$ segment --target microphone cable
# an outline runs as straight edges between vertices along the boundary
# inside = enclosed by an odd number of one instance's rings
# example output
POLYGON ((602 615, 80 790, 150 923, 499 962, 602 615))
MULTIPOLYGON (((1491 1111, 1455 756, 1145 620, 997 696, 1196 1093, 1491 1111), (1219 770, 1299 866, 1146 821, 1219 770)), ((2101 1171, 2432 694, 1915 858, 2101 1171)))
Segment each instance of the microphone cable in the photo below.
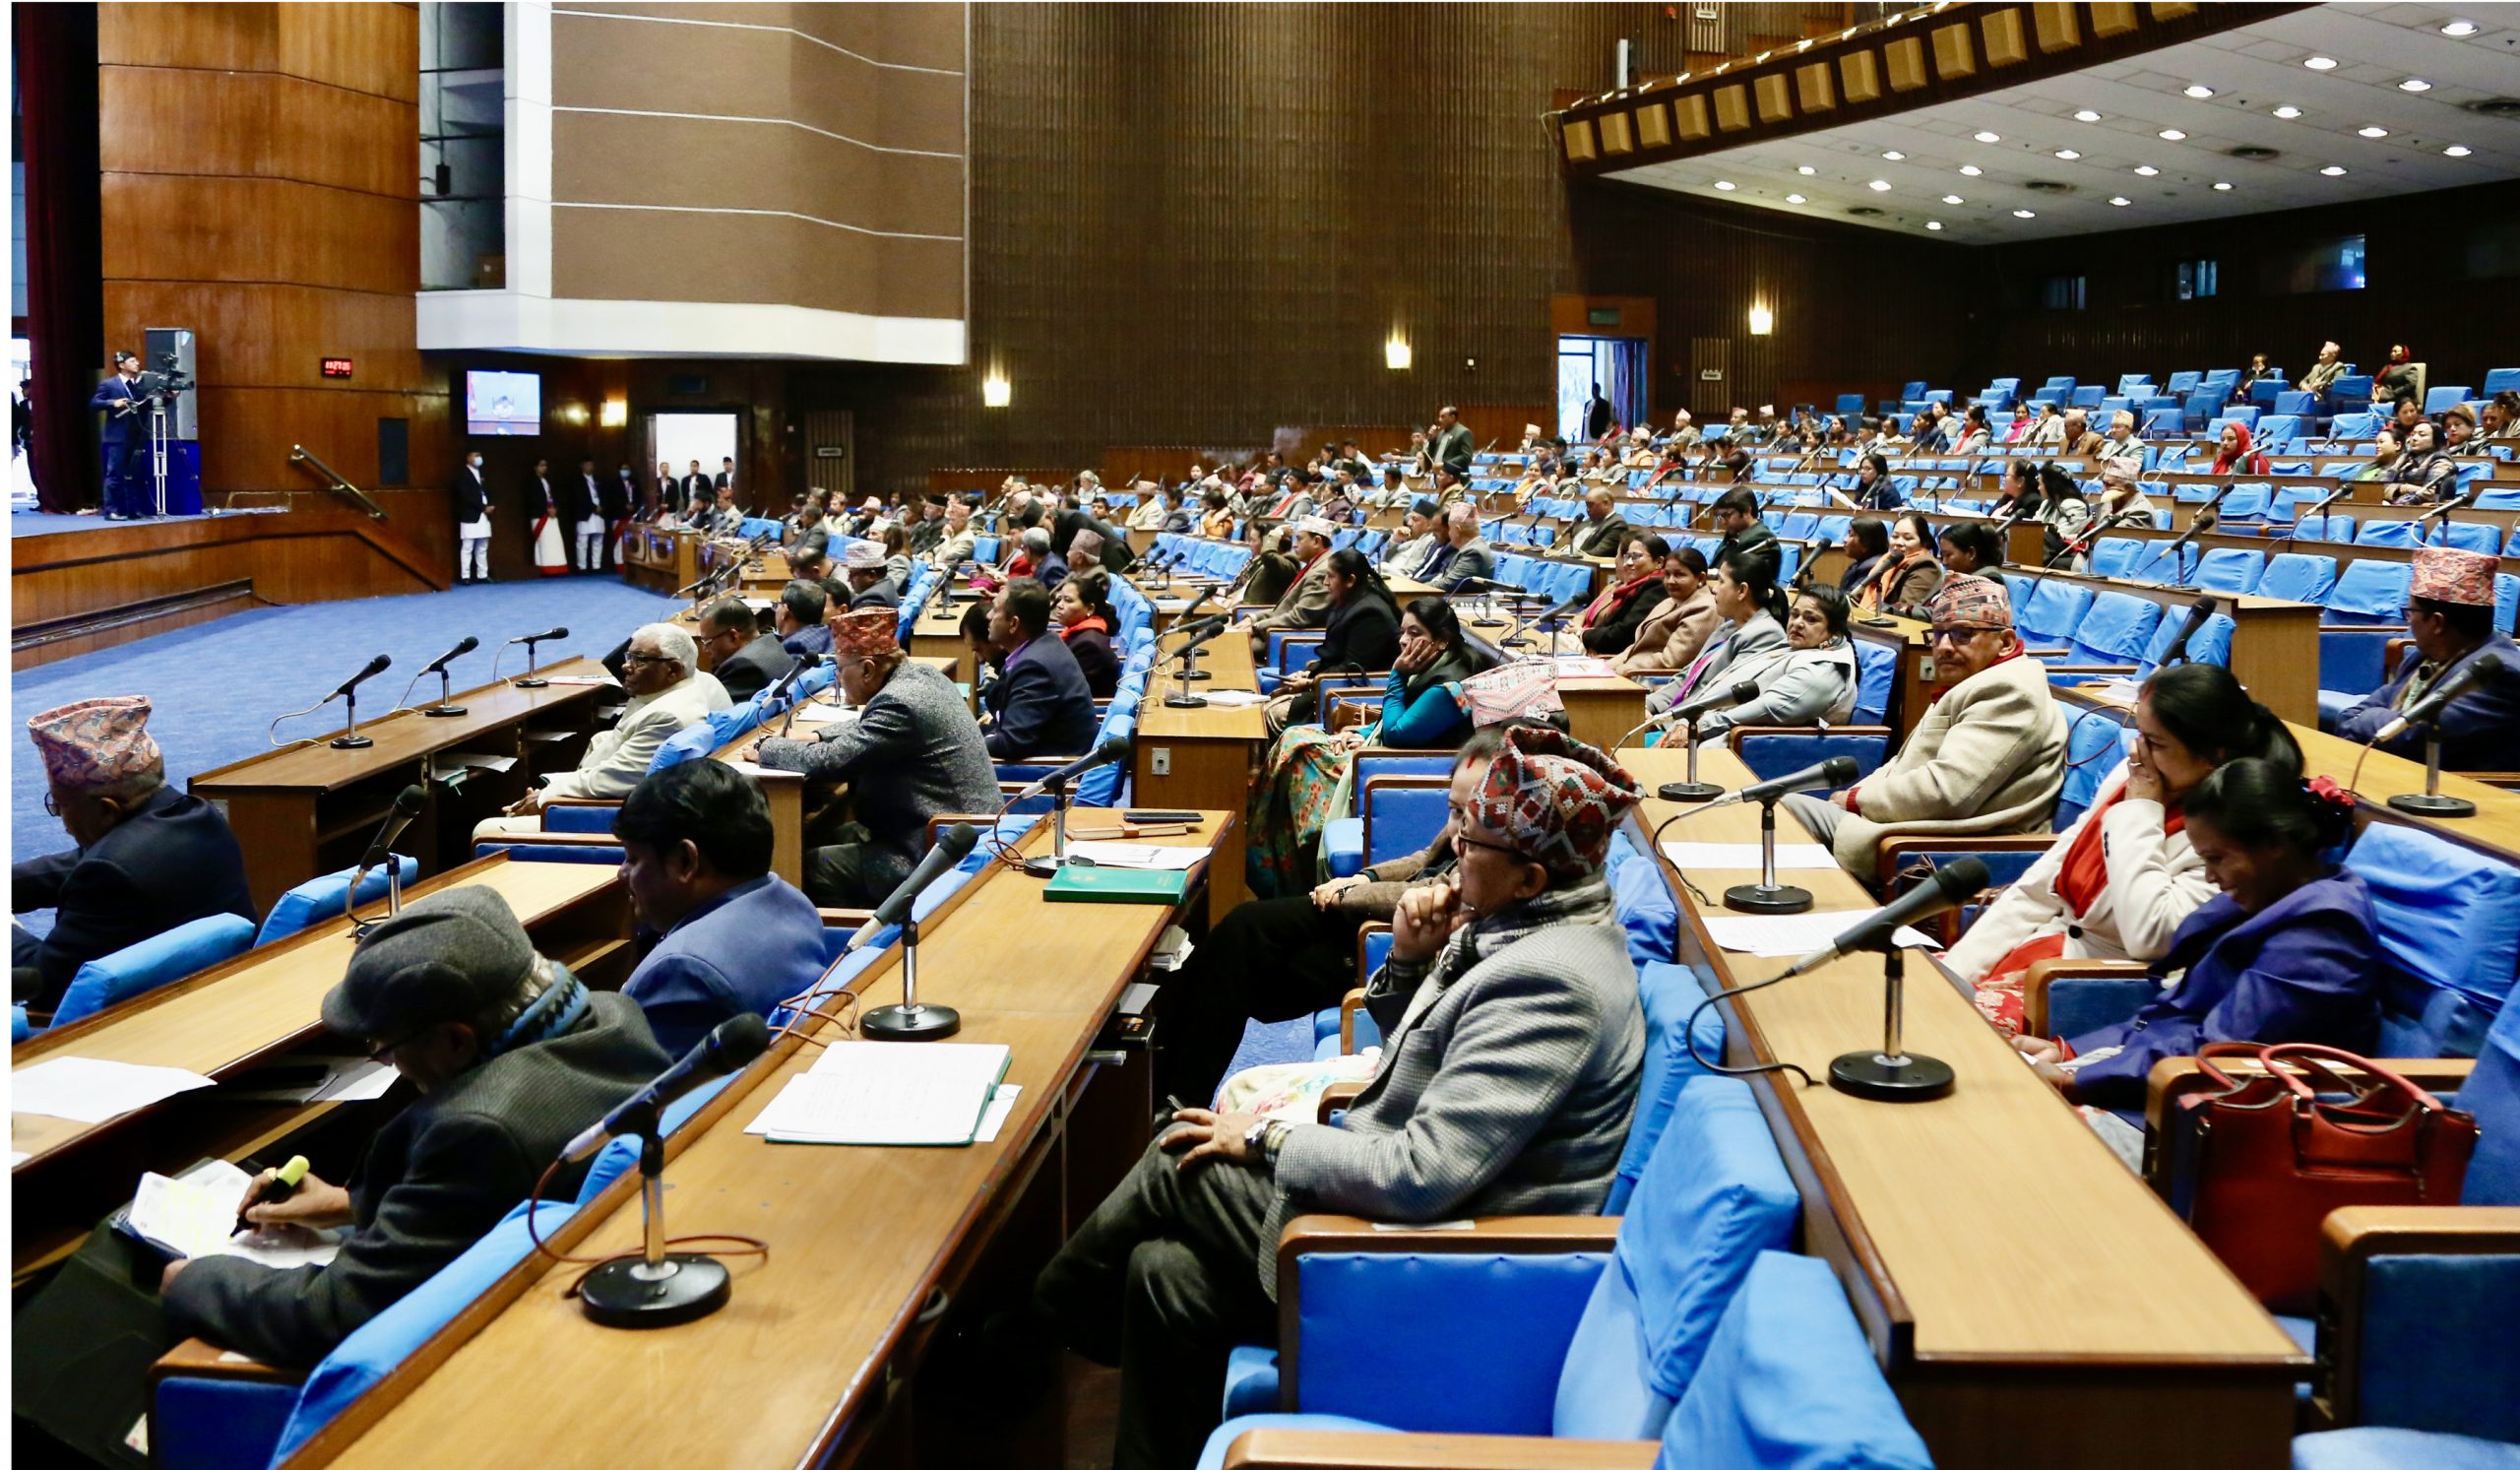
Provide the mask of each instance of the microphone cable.
MULTIPOLYGON (((566 1255, 548 1244, 538 1231, 536 1215, 544 1191, 564 1161, 556 1158, 545 1169, 528 1197, 525 1221, 535 1252, 556 1263, 585 1267, 561 1293, 564 1300, 579 1298, 585 1280, 597 1269, 616 1261, 644 1259, 644 1246, 599 1256, 566 1255)), ((690 1252, 721 1259, 756 1256, 766 1259, 770 1251, 769 1244, 760 1238, 732 1233, 705 1233, 670 1237, 662 1243, 665 1248, 719 1243, 709 1247, 690 1252)), ((621 1182, 617 1180, 603 1192, 609 1192, 621 1182)), ((637 1178, 634 1171, 621 1178, 637 1178)))

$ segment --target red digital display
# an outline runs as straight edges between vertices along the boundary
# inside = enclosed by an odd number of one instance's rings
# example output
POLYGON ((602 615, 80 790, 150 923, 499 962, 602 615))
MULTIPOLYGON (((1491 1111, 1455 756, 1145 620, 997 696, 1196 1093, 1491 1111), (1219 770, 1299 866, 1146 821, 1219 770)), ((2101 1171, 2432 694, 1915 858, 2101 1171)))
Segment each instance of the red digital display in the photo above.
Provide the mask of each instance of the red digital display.
POLYGON ((353 375, 353 360, 348 357, 324 357, 321 362, 321 373, 323 377, 347 379, 353 375))

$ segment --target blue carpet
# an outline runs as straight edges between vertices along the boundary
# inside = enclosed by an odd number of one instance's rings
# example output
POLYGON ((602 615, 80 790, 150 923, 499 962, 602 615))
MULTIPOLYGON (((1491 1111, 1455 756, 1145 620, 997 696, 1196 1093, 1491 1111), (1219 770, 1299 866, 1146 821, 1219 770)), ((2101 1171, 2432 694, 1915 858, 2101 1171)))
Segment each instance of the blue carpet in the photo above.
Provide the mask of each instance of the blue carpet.
MULTIPOLYGON (((509 638, 565 624, 572 636, 539 647, 537 658, 545 664, 576 654, 602 656, 640 624, 670 613, 678 605, 606 576, 457 588, 447 592, 252 610, 20 672, 13 677, 11 745, 12 846, 18 857, 33 856, 68 846, 66 836, 42 808, 47 784, 23 731, 29 717, 88 697, 146 693, 153 701, 151 732, 164 750, 172 783, 271 748, 266 730, 275 716, 312 703, 381 651, 395 666, 359 687, 361 719, 378 718, 396 705, 413 672, 470 633, 482 647, 451 665, 456 689, 489 682, 494 653, 509 638)), ((280 728, 284 740, 329 734, 342 726, 337 703, 280 728)), ((502 677, 523 671, 525 649, 508 649, 499 667, 502 677)), ((426 703, 438 682, 432 675, 410 698, 426 703)), ((48 929, 47 914, 27 917, 30 928, 48 929)))

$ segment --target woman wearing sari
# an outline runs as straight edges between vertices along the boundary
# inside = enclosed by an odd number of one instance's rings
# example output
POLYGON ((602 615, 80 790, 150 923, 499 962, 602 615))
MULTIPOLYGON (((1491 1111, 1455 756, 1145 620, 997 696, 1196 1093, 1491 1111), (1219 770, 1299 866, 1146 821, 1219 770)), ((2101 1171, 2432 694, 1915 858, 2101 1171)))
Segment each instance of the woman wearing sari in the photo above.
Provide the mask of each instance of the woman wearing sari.
POLYGON ((1634 645, 1643 624, 1668 595, 1662 566, 1670 549, 1661 537, 1649 533, 1631 532, 1622 544, 1607 585, 1584 612, 1581 623, 1581 643, 1588 653, 1617 655, 1634 645))
POLYGON ((1858 610, 1868 613, 1882 611, 1922 619, 1924 607, 1940 585, 1944 571, 1934 554, 1934 534, 1922 515, 1905 511, 1892 522, 1889 550, 1873 574, 1854 595, 1853 602, 1858 610))
POLYGON ((536 499, 529 499, 529 504, 536 506, 532 538, 533 555, 537 573, 544 576, 563 576, 569 574, 568 538, 550 481, 548 460, 537 459, 534 471, 536 499))
POLYGON ((1346 808, 1354 753, 1360 748, 1449 749, 1458 745, 1471 730, 1471 719, 1459 694, 1460 683, 1486 664, 1467 643, 1452 607, 1438 597, 1414 600, 1402 613, 1400 649, 1389 675, 1378 718, 1361 728, 1334 733, 1323 725, 1292 725, 1271 744, 1253 814, 1247 869, 1253 892, 1265 898, 1305 892, 1314 882, 1320 831, 1346 808))

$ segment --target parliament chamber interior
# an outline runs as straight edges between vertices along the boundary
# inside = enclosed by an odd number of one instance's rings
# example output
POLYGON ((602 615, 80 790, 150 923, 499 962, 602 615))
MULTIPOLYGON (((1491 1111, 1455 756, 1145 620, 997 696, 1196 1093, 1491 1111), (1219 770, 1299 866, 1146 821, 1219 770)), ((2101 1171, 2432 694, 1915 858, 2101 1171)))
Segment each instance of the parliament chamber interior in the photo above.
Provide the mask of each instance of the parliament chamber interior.
POLYGON ((1866 4, 106 3, 13 6, 12 1454, 20 1464, 211 1470, 437 1465, 1804 1470, 2520 1470, 2520 15, 2504 3, 1866 4))

